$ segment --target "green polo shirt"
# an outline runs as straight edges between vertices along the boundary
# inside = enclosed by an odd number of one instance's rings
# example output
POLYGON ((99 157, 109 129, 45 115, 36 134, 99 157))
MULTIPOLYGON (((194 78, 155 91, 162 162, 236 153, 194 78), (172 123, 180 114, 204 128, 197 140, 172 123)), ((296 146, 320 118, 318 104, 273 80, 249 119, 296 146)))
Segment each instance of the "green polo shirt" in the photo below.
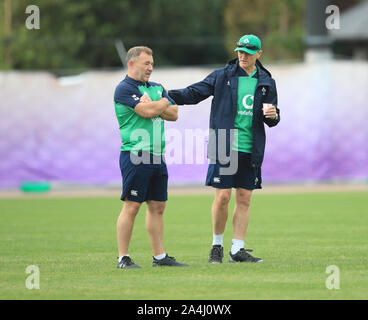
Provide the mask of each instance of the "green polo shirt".
POLYGON ((155 155, 161 155, 165 153, 165 145, 164 120, 159 116, 149 119, 141 116, 134 112, 134 108, 139 102, 140 98, 143 94, 147 94, 153 101, 157 101, 164 97, 168 97, 171 106, 173 101, 169 98, 161 85, 152 82, 142 83, 128 77, 120 83, 115 92, 115 110, 119 125, 122 142, 121 151, 129 151, 136 153, 140 150, 147 151, 155 155))
POLYGON ((234 127, 236 130, 234 131, 233 150, 239 151, 247 153, 252 153, 253 137, 252 127, 253 117, 253 107, 254 95, 258 79, 254 77, 257 72, 257 68, 251 75, 247 76, 239 76, 238 81, 237 113, 235 118, 234 127))

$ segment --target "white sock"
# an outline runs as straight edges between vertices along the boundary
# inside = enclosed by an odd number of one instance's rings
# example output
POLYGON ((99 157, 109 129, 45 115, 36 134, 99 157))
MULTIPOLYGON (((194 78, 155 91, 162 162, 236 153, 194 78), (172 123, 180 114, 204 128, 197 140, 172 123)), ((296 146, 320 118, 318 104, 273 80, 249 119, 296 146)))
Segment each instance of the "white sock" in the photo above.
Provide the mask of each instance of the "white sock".
POLYGON ((157 260, 161 260, 166 257, 166 253, 164 253, 157 256, 155 256, 153 257, 157 260))
POLYGON ((223 246, 223 240, 224 234, 218 234, 220 235, 213 234, 213 240, 212 245, 219 245, 223 246))
POLYGON ((232 254, 236 254, 240 249, 244 248, 244 240, 234 239, 232 239, 231 255, 232 254))
POLYGON ((119 256, 118 258, 118 262, 122 262, 121 261, 124 256, 128 256, 129 258, 129 254, 125 254, 127 255, 119 256))

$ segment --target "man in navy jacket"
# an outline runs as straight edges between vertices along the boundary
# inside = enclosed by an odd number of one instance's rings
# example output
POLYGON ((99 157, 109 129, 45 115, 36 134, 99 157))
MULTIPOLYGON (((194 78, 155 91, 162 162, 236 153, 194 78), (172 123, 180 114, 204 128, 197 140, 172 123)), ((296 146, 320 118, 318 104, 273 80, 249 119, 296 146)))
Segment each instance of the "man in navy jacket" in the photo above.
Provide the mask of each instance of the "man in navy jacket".
POLYGON ((244 242, 249 220, 249 210, 252 190, 261 188, 261 167, 263 160, 266 141, 264 123, 271 127, 276 126, 280 120, 280 112, 277 106, 277 93, 275 81, 259 61, 262 52, 260 39, 254 35, 246 35, 240 38, 236 48, 238 58, 231 61, 223 68, 215 70, 203 80, 180 90, 170 90, 169 95, 178 105, 195 104, 213 95, 210 117, 210 127, 208 149, 208 157, 210 161, 207 175, 206 184, 217 188, 212 208, 213 240, 209 259, 209 263, 221 263, 223 256, 223 237, 228 215, 228 206, 231 196, 232 188, 235 188, 235 205, 233 217, 233 234, 232 245, 229 257, 229 262, 262 262, 262 258, 256 258, 248 253, 253 250, 244 248, 244 242))

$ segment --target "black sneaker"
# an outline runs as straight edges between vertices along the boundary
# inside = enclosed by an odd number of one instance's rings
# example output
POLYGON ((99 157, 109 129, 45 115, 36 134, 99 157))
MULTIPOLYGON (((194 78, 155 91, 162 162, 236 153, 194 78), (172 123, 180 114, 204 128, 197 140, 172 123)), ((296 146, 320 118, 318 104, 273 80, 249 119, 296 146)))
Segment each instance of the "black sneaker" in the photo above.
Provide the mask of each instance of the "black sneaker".
POLYGON ((241 248, 236 254, 232 255, 230 251, 229 254, 229 262, 262 262, 264 261, 260 258, 254 257, 247 252, 251 252, 254 250, 241 248))
POLYGON ((153 258, 152 266, 154 267, 159 266, 176 266, 180 267, 184 266, 188 266, 188 265, 184 263, 180 263, 176 261, 174 257, 171 257, 166 254, 165 258, 164 258, 160 260, 153 258))
POLYGON ((211 263, 222 263, 223 253, 223 247, 220 245, 213 245, 211 250, 210 252, 210 256, 208 262, 211 263))
POLYGON ((141 267, 134 263, 129 256, 124 256, 121 260, 117 265, 117 268, 126 269, 141 268, 141 267))

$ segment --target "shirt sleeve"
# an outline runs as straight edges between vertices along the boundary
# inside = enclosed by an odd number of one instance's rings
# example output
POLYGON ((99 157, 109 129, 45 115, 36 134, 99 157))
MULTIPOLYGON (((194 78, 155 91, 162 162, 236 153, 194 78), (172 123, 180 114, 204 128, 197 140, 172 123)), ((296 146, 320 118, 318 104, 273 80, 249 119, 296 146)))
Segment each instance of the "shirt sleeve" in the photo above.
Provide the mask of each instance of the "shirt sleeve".
POLYGON ((134 108, 140 101, 141 93, 132 89, 127 86, 120 85, 115 89, 114 100, 117 104, 118 103, 134 108))
POLYGON ((176 105, 176 102, 168 95, 167 91, 163 90, 162 98, 163 97, 164 97, 168 99, 171 106, 172 105, 176 105))

